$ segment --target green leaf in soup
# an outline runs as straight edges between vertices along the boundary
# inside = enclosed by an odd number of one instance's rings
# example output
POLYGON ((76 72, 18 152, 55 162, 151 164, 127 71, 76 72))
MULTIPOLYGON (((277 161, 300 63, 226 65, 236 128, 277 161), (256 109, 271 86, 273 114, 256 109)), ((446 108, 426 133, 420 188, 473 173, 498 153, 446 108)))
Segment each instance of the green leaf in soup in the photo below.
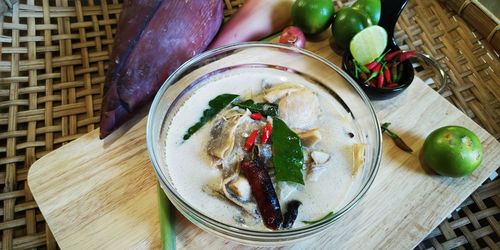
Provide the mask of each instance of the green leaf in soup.
POLYGON ((299 136, 288 127, 285 122, 275 116, 273 119, 272 140, 272 151, 273 155, 272 160, 275 168, 276 178, 277 181, 285 181, 304 184, 302 169, 304 162, 304 155, 303 155, 301 142, 299 136))
POLYGON ((221 94, 208 102, 209 108, 204 110, 203 114, 199 121, 195 124, 189 128, 183 137, 184 140, 188 140, 192 135, 200 129, 208 122, 214 118, 218 113, 230 104, 239 97, 239 95, 231 94, 221 94))
POLYGON ((302 221, 303 223, 308 224, 314 224, 321 221, 325 220, 333 216, 334 214, 334 212, 332 211, 330 212, 323 217, 317 220, 309 221, 302 221))
POLYGON ((252 100, 248 100, 238 103, 234 103, 233 105, 241 108, 250 110, 252 112, 258 112, 266 116, 273 116, 273 117, 278 115, 278 106, 274 104, 266 103, 256 103, 252 100))

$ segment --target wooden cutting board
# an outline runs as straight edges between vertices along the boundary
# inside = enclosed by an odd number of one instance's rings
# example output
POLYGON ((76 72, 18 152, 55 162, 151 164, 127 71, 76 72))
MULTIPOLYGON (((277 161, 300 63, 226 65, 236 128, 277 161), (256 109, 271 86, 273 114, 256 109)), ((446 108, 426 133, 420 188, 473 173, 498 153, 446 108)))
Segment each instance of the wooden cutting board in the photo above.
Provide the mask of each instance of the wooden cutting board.
MULTIPOLYGON (((391 128, 400 134, 416 153, 409 154, 399 150, 388 137, 384 136, 382 162, 377 176, 372 186, 364 198, 329 230, 316 238, 287 247, 294 249, 316 248, 360 249, 373 248, 406 249, 414 247, 493 172, 500 166, 500 145, 492 136, 416 77, 410 88, 394 99, 374 103, 379 119, 392 122, 391 128), (485 151, 484 161, 479 169, 469 176, 461 178, 441 177, 423 169, 419 161, 419 152, 426 136, 433 130, 439 127, 452 124, 466 127, 474 131, 482 141, 485 151)), ((156 178, 148 157, 145 138, 146 110, 104 141, 98 139, 98 129, 50 153, 33 164, 28 175, 29 186, 42 213, 62 249, 102 249, 159 248, 159 226, 156 190, 156 178)), ((236 243, 226 241, 201 230, 177 213, 176 218, 177 248, 200 249, 229 249, 245 247, 236 243)), ((310 43, 308 48, 339 65, 341 59, 328 47, 328 42, 310 43)))

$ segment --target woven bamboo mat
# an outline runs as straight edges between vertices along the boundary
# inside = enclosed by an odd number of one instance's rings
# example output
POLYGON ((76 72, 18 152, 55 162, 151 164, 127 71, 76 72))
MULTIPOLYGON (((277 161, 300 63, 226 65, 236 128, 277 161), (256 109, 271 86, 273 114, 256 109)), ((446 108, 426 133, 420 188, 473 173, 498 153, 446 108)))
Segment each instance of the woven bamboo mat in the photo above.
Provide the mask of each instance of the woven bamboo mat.
MULTIPOLYGON (((500 140, 500 67, 499 56, 492 47, 480 33, 473 29, 460 17, 455 13, 448 10, 445 6, 449 1, 443 0, 437 1, 423 0, 417 2, 412 0, 398 21, 397 30, 398 40, 410 47, 426 53, 437 59, 445 67, 450 79, 450 86, 443 94, 447 99, 500 140)), ((417 248, 422 249, 500 249, 500 177, 492 181, 487 181, 475 192, 454 212, 434 230, 427 237, 417 248)), ((423 79, 433 78, 435 73, 430 70, 422 70, 418 75, 423 79)))
MULTIPOLYGON (((477 29, 477 33, 479 33, 494 47, 497 52, 500 52, 500 24, 499 17, 495 16, 492 10, 485 7, 488 1, 480 0, 447 0, 441 2, 444 4, 450 9, 456 12, 471 26, 477 29)), ((493 0, 498 2, 495 4, 500 4, 497 0, 493 0)))
MULTIPOLYGON (((21 0, 4 17, 0 17, 0 189, 0 213, 1 249, 41 248, 56 249, 57 245, 50 233, 27 185, 26 178, 29 167, 38 158, 96 128, 98 124, 103 81, 121 7, 119 0, 96 1, 50 0, 21 0)), ((452 83, 443 95, 497 138, 500 139, 500 65, 499 58, 481 36, 475 33, 466 23, 435 0, 410 1, 397 26, 397 38, 408 48, 415 48, 436 57, 447 69, 452 83)), ((448 248, 454 246, 498 248, 500 231, 498 220, 500 213, 500 181, 496 180, 484 185, 465 202, 462 209, 440 225, 419 247, 448 248)), ((225 15, 230 16, 244 0, 224 0, 226 6, 225 15)), ((426 69, 417 74, 432 83, 433 72, 426 69)))

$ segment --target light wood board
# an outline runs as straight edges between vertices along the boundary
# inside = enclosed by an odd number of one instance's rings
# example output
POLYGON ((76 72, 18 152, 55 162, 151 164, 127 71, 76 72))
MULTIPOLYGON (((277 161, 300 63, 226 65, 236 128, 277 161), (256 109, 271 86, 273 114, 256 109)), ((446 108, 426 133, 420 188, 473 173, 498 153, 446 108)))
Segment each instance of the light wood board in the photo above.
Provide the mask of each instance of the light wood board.
MULTIPOLYGON (((399 150, 388 137, 384 136, 382 162, 377 176, 372 186, 364 198, 329 230, 319 237, 287 247, 294 249, 313 248, 356 249, 374 248, 405 249, 414 247, 454 209, 480 185, 500 165, 500 145, 492 136, 417 78, 402 95, 388 101, 373 102, 380 121, 392 121, 391 128, 400 134, 416 153, 409 154, 399 150), (445 125, 461 125, 474 131, 482 141, 485 151, 484 160, 480 168, 467 177, 451 178, 438 176, 422 168, 418 154, 425 138, 432 130, 445 125)), ((33 164, 28 175, 29 186, 42 213, 62 249, 122 249, 126 248, 159 249, 159 226, 155 175, 149 160, 146 148, 145 131, 146 119, 143 113, 104 141, 98 139, 98 129, 52 152, 33 164)), ((200 230, 177 212, 176 219, 177 247, 183 249, 229 249, 246 247, 236 243, 227 241, 200 230)), ((341 59, 331 51, 327 41, 309 44, 308 48, 339 65, 341 59)))

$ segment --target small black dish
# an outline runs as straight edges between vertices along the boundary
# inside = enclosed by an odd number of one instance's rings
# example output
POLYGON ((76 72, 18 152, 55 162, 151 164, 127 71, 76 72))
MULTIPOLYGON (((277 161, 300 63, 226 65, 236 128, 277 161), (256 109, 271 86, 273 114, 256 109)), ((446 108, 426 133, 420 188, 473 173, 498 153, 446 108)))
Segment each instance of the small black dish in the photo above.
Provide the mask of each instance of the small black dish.
MULTIPOLYGON (((399 82, 400 86, 392 89, 382 89, 365 85, 363 81, 357 79, 354 75, 354 70, 351 63, 353 58, 348 48, 344 54, 342 62, 342 67, 360 86, 371 100, 383 100, 391 98, 403 92, 413 81, 415 73, 411 62, 407 60, 403 62, 403 71, 402 76, 399 82)), ((381 17, 378 25, 382 27, 387 31, 388 37, 388 44, 386 50, 394 51, 395 50, 400 50, 399 46, 397 45, 393 36, 395 25, 402 11, 409 0, 381 0, 381 17)))

